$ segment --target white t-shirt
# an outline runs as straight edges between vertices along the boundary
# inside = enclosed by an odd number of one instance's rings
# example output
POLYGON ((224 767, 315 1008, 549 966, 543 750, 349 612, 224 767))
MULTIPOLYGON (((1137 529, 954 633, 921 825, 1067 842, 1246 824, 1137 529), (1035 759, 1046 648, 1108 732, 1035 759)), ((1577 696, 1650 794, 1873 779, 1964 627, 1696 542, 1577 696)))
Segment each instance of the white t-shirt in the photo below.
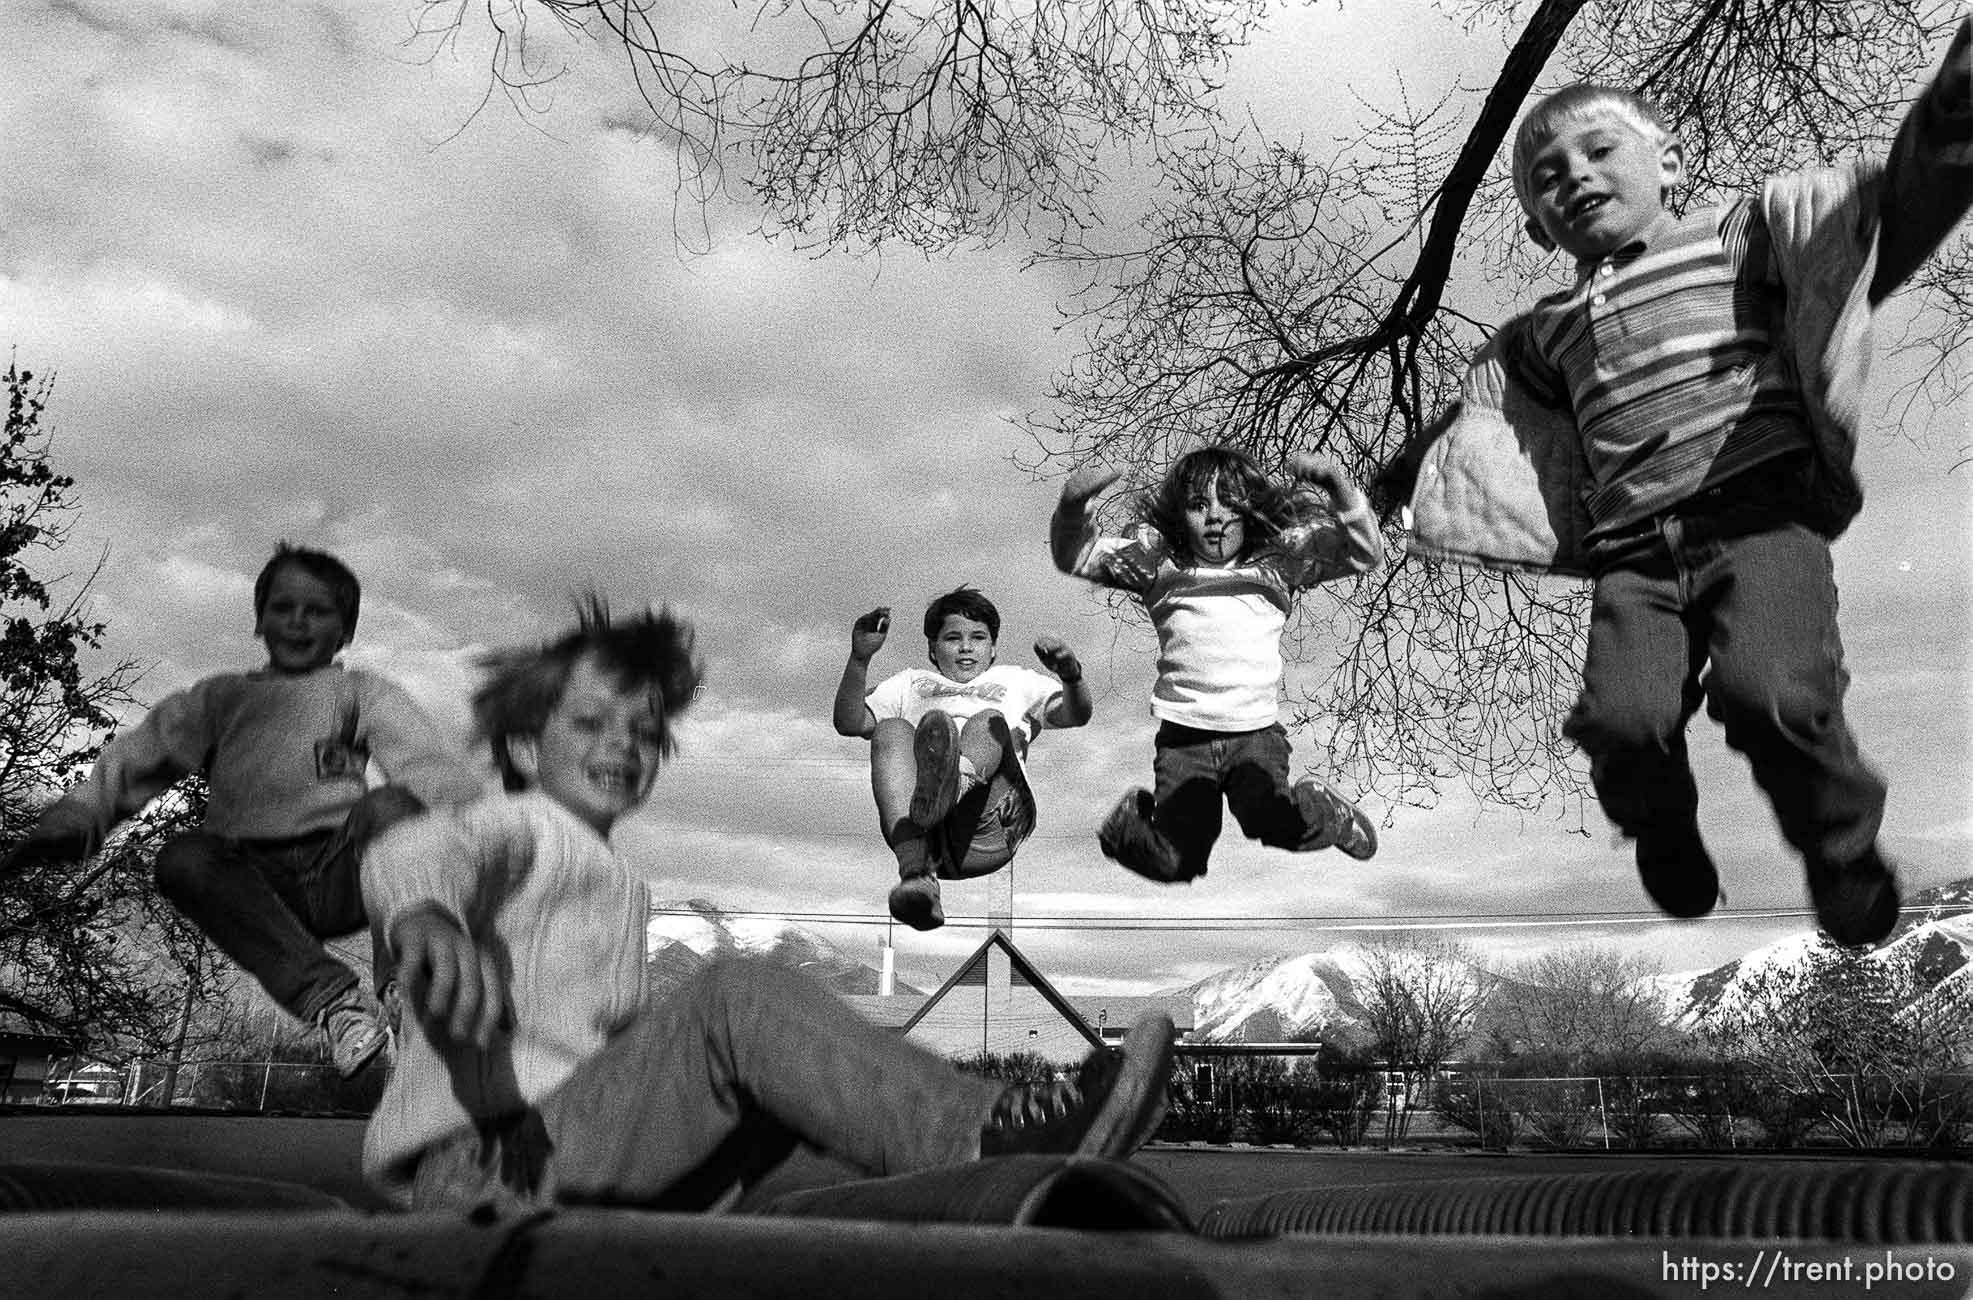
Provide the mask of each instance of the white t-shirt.
POLYGON ((901 717, 916 726, 930 709, 939 709, 961 723, 983 712, 998 711, 1007 722, 1019 757, 1023 757, 1034 735, 1045 726, 1045 713, 1064 688, 1056 678, 1028 668, 1012 665, 993 665, 967 683, 959 683, 929 669, 907 668, 869 689, 865 702, 874 720, 901 717))

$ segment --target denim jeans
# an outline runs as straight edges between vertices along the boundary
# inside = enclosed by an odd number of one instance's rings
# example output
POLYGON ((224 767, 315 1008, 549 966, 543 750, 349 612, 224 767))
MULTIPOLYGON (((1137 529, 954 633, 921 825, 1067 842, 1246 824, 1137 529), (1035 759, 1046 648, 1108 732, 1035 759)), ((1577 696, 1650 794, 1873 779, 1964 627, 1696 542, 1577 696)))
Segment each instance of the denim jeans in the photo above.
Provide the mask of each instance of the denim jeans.
POLYGON ((1024 774, 1010 764, 1011 774, 999 773, 961 798, 929 838, 933 872, 942 879, 965 879, 990 874, 1008 865, 1032 831, 1036 821, 1034 800, 1024 774))
POLYGON ((1150 827, 1169 844, 1176 857, 1180 881, 1193 879, 1206 873, 1210 852, 1222 829, 1222 797, 1245 835, 1271 847, 1295 850, 1312 846, 1309 838, 1325 826, 1326 818, 1307 793, 1294 788, 1290 780, 1290 745, 1280 724, 1240 733, 1208 731, 1163 721, 1156 736, 1154 811, 1150 827))
POLYGON ((669 996, 650 1005, 531 1111, 491 1121, 429 1148, 413 1174, 413 1207, 463 1209, 486 1203, 510 1210, 566 1202, 625 1204, 682 1211, 708 1209, 730 1190, 755 1180, 804 1143, 876 1177, 966 1162, 978 1156, 981 1129, 1003 1085, 957 1071, 940 1057, 857 1015, 818 982, 753 958, 716 960, 669 996))
MULTIPOLYGON (((306 1022, 359 983, 355 973, 329 953, 321 940, 355 933, 368 925, 360 887, 359 865, 362 848, 381 831, 422 811, 422 804, 402 788, 384 786, 359 798, 340 828, 287 839, 265 840, 230 839, 199 831, 174 838, 160 850, 154 867, 157 889, 291 1014, 306 1022)), ((382 935, 372 932, 373 970, 377 988, 388 982, 391 965, 382 935)))
POLYGON ((1623 834, 1634 837, 1655 825, 1691 824, 1699 798, 1688 760, 1685 728, 1703 697, 1731 747, 1746 756, 1790 846, 1813 863, 1842 864, 1862 854, 1876 839, 1886 795, 1885 782, 1862 760, 1841 708, 1848 681, 1837 626, 1837 593, 1826 539, 1795 521, 1790 501, 1742 491, 1656 518, 1596 544, 1590 557, 1596 574, 1582 693, 1564 728, 1590 759, 1592 781, 1605 812, 1623 834))

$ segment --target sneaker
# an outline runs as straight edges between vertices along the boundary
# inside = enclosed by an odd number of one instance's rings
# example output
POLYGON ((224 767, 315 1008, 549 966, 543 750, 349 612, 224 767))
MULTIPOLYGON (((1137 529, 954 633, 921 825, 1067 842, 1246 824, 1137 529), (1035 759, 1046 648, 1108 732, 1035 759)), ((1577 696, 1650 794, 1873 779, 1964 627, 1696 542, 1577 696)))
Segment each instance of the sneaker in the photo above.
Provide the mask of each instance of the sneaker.
POLYGON ((1820 926, 1830 939, 1844 947, 1871 947, 1886 938, 1898 923, 1901 903, 1894 872, 1874 844, 1859 857, 1845 864, 1808 864, 1808 884, 1820 926))
POLYGON ((400 983, 394 979, 386 982, 377 992, 377 998, 382 1020, 388 1032, 394 1036, 401 1032, 402 1016, 402 995, 400 983))
POLYGON ((1374 822, 1359 807, 1326 782, 1318 778, 1310 777, 1296 783, 1295 789, 1300 805, 1319 813, 1319 824, 1313 827, 1297 851, 1334 847, 1354 859, 1367 861, 1377 853, 1378 843, 1374 822))
POLYGON ((1104 855, 1142 876, 1161 883, 1176 883, 1193 879, 1184 870, 1174 849, 1152 823, 1156 804, 1151 792, 1135 787, 1126 793, 1108 816, 1099 831, 1099 845, 1104 855))
POLYGON ((937 878, 927 872, 904 877, 889 891, 888 904, 890 913, 894 919, 916 930, 929 931, 941 927, 944 922, 937 878))
POLYGON ((343 1078, 353 1077, 378 1057, 388 1043, 389 1033, 377 1014, 364 1002, 359 991, 352 987, 317 1014, 317 1024, 327 1041, 332 1063, 343 1078))
POLYGON ((916 727, 914 742, 916 781, 908 814, 911 821, 928 830, 942 822, 958 797, 959 775, 959 726, 951 716, 939 710, 931 710, 916 727))
POLYGON ((1688 821, 1646 829, 1636 840, 1635 855, 1640 880, 1647 894, 1660 910, 1674 918, 1693 919, 1710 914, 1720 898, 1719 875, 1696 825, 1688 821))
POLYGON ((981 1157, 1023 1154, 1074 1154, 1124 1158, 1139 1149, 1155 1132, 1164 1115, 1175 1033, 1170 1017, 1155 1012, 1136 1021, 1119 1048, 1099 1047, 1079 1067, 1076 1080, 1008 1087, 995 1102, 981 1136, 981 1157))

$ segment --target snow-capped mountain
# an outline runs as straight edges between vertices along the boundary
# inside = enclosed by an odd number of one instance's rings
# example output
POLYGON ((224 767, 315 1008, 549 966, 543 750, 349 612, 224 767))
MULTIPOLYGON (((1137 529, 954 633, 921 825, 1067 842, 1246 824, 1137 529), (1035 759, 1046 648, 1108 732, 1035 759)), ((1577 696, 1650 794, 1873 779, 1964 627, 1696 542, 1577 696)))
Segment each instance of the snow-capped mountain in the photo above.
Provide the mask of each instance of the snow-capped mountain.
MULTIPOLYGON (((1357 991, 1363 968, 1361 951, 1347 943, 1330 950, 1276 955, 1217 973, 1183 988, 1164 991, 1160 996, 1190 999, 1195 1012, 1195 1042, 1275 1042, 1352 1038, 1362 1027, 1363 1010, 1357 991)), ((662 992, 720 953, 749 953, 808 972, 842 994, 876 993, 881 973, 810 930, 783 920, 729 917, 705 900, 662 902, 648 925, 648 952, 654 988, 662 992)), ((1925 992, 1915 1014, 1937 999, 1973 999, 1973 878, 1919 893, 1907 900, 1902 922, 1890 941, 1871 955, 1871 961, 1911 964, 1925 992)), ((1827 942, 1807 928, 1711 969, 1655 977, 1669 1015, 1688 1026, 1739 1003, 1756 975, 1805 964, 1827 942)), ((922 990, 898 983, 898 993, 921 994, 922 990)))
MULTIPOLYGON (((873 994, 878 992, 881 975, 876 967, 858 960, 815 932, 779 918, 730 917, 709 901, 696 899, 659 901, 647 925, 647 962, 654 996, 667 991, 718 955, 746 953, 808 974, 840 994, 873 994)), ((921 991, 898 981, 896 992, 915 995, 921 991)))
MULTIPOLYGON (((1973 996, 1973 976, 1967 973, 1973 954, 1973 883, 1971 879, 1920 892, 1906 901, 1901 921, 1889 941, 1868 955, 1867 961, 1910 966, 1929 998, 1973 996)), ((1668 1009, 1681 1023, 1694 1024, 1740 1005, 1751 982, 1767 972, 1806 964, 1816 952, 1827 950, 1827 941, 1811 930, 1770 943, 1711 970, 1663 977, 1668 1009)))
POLYGON ((1334 955, 1322 952, 1267 957, 1243 967, 1224 971, 1167 995, 1191 998, 1195 1019, 1194 1040, 1221 1042, 1273 1042, 1294 1041, 1358 1024, 1362 1013, 1349 969, 1334 955))
MULTIPOLYGON (((1348 1037, 1361 1028, 1362 1008, 1356 990, 1362 967, 1358 951, 1348 945, 1330 950, 1272 957, 1217 973, 1167 996, 1191 998, 1195 1011, 1195 1040, 1227 1042, 1288 1041, 1348 1037)), ((1911 964, 1925 989, 1924 999, 1973 999, 1973 878, 1916 894, 1905 902, 1904 917, 1890 941, 1871 955, 1870 961, 1911 964)), ((1688 1026, 1738 1003, 1753 979, 1764 972, 1803 965, 1827 943, 1816 932, 1804 929, 1712 969, 1655 977, 1669 1015, 1688 1026)))

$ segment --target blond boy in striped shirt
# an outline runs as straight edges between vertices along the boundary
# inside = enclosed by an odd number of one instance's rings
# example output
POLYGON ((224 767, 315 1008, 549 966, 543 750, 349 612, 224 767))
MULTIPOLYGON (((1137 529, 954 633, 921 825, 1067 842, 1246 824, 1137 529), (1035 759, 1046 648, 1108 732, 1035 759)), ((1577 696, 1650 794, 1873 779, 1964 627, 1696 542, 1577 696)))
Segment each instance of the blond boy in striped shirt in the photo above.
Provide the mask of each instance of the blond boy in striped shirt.
POLYGON ((1752 767, 1789 844, 1803 857, 1818 922, 1841 945, 1876 944, 1893 930, 1901 907, 1894 873, 1877 846, 1886 785, 1862 758, 1842 712, 1846 684, 1829 545, 1862 505, 1853 460, 1870 326, 1876 306, 1931 254, 1973 199, 1973 104, 1969 104, 1969 27, 1962 21, 1938 75, 1912 107, 1888 159, 1773 177, 1759 193, 1675 216, 1665 198, 1686 173, 1683 145, 1654 106, 1626 89, 1579 83, 1547 97, 1518 128, 1512 171, 1532 239, 1576 259, 1577 282, 1507 323, 1473 362, 1458 402, 1379 481, 1385 490, 1411 490, 1415 550, 1458 561, 1589 574, 1595 582, 1583 689, 1565 730, 1590 756, 1592 781, 1607 815, 1634 844, 1641 881, 1656 905, 1676 918, 1706 915, 1720 898, 1719 874, 1701 837, 1684 728, 1702 701, 1752 767))

